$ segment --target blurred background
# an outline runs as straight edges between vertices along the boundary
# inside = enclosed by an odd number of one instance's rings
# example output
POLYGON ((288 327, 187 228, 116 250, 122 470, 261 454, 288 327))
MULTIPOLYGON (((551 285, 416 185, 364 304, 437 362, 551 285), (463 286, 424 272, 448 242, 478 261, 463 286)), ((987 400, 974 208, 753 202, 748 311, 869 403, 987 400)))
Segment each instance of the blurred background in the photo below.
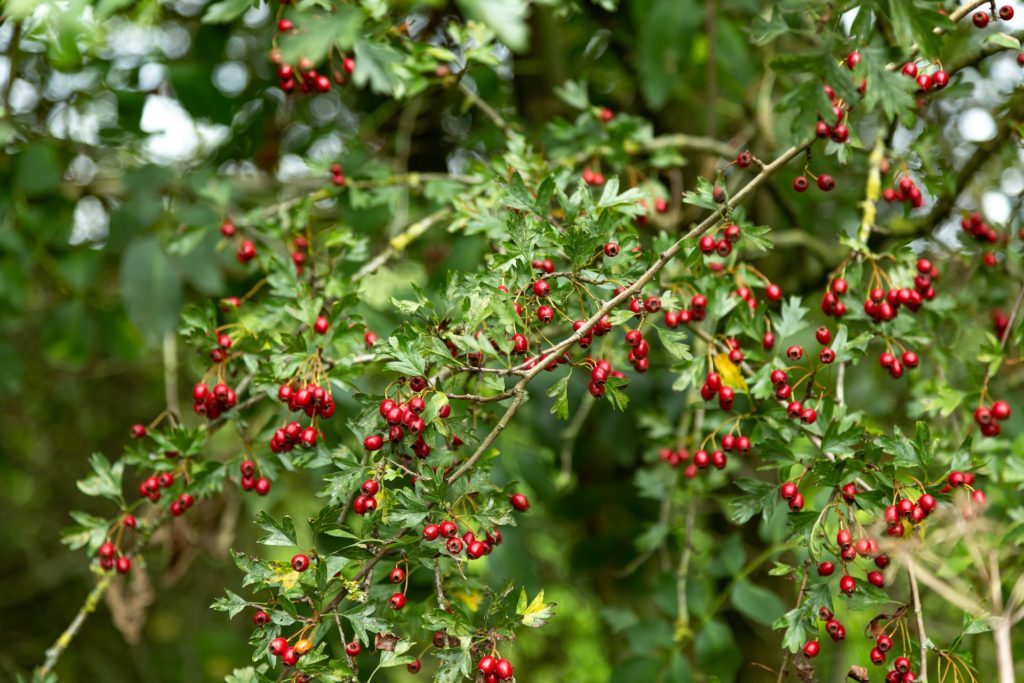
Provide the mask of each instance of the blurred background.
MULTIPOLYGON (((37 665, 94 584, 85 558, 59 541, 71 510, 110 513, 76 490, 92 451, 117 456, 133 422, 147 422, 164 408, 168 359, 181 396, 202 371, 203 359, 156 329, 172 329, 182 305, 246 292, 252 283, 219 241, 217 199, 230 184, 236 206, 252 206, 285 189, 321 187, 326 165, 343 156, 352 176, 381 163, 427 172, 463 172, 501 143, 501 134, 452 87, 430 88, 404 101, 349 87, 291 103, 278 92, 269 58, 275 7, 258 2, 230 24, 203 24, 201 0, 125 3, 12 3, 0 28, 0 87, 4 109, 0 133, 0 385, 4 396, 0 420, 0 614, 0 679, 9 680, 37 665), (169 235, 184 224, 210 228, 185 251, 164 251, 152 238, 169 235)), ((677 421, 683 404, 670 375, 655 373, 633 382, 631 410, 621 414, 602 404, 571 439, 539 400, 504 434, 500 477, 525 481, 539 511, 506 536, 509 548, 487 561, 494 586, 511 576, 558 603, 556 619, 515 644, 517 665, 531 682, 690 680, 692 669, 725 680, 775 680, 742 662, 778 666, 778 636, 769 626, 794 591, 789 579, 770 576, 757 553, 783 536, 780 523, 733 527, 716 501, 703 501, 694 561, 700 578, 689 585, 691 610, 706 612, 690 650, 676 647, 676 549, 646 553, 638 536, 659 517, 659 503, 634 484, 637 462, 656 460, 649 427, 666 416, 677 421), (751 611, 721 600, 748 565, 751 611)), ((760 0, 631 0, 612 12, 613 1, 583 2, 568 20, 560 2, 533 6, 525 50, 494 49, 494 69, 476 68, 467 77, 469 88, 517 120, 533 139, 557 146, 558 126, 577 115, 554 92, 568 80, 588 84, 591 102, 650 118, 657 133, 686 132, 771 150, 776 143, 755 119, 766 54, 747 37, 751 20, 763 10, 760 0)), ((208 610, 225 587, 238 590, 239 574, 226 551, 253 548, 257 530, 250 523, 259 508, 300 518, 319 507, 311 474, 284 474, 267 499, 244 498, 232 489, 159 537, 146 571, 108 595, 56 667, 61 680, 178 683, 218 680, 249 661, 248 624, 208 610)), ((856 225, 858 187, 840 188, 829 205, 801 203, 787 197, 757 200, 751 210, 759 223, 773 225, 782 247, 757 265, 788 292, 817 291, 834 262, 833 236, 856 225)), ((405 257, 366 282, 363 313, 383 337, 400 322, 388 301, 414 283, 436 291, 450 270, 475 270, 486 243, 470 237, 423 239, 405 257)), ((975 96, 944 105, 942 131, 950 164, 1001 134, 991 113, 1023 79, 1011 53, 965 73, 975 96)), ((377 243, 427 209, 425 199, 404 195, 390 207, 347 205, 343 218, 377 243)), ((1019 165, 989 179, 962 202, 998 224, 1009 219, 1024 185, 1019 165)), ((849 401, 879 417, 915 399, 907 383, 878 394, 871 371, 850 379, 849 401)), ((696 155, 681 168, 685 188, 715 163, 696 155)), ((440 1, 432 11, 409 15, 412 30, 432 31, 428 19, 447 9, 440 1)), ((211 457, 232 455, 239 444, 227 433, 211 444, 211 457)), ((978 295, 993 307, 1006 301, 1007 292, 996 286, 978 295)), ((957 222, 936 226, 953 243, 957 222)), ((896 143, 908 146, 921 131, 909 130, 896 143)), ((385 680, 414 680, 401 670, 385 680)))

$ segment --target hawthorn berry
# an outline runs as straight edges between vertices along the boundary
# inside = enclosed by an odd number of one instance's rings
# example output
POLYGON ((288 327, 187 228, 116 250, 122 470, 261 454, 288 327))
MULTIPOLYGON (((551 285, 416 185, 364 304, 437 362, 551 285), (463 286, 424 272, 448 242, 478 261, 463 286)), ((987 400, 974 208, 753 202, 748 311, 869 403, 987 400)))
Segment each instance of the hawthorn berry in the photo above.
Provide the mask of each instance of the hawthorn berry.
POLYGON ((1014 15, 1014 8, 1010 5, 1004 5, 998 9, 999 18, 1004 21, 1009 21, 1013 19, 1014 15))
POLYGON ((321 315, 317 317, 314 323, 314 329, 317 333, 322 335, 326 333, 329 327, 329 322, 326 317, 321 315))
POLYGON ((814 658, 819 654, 820 648, 819 642, 817 640, 813 640, 806 643, 803 648, 803 655, 807 658, 814 658))
POLYGON ((620 250, 619 245, 614 242, 607 242, 604 246, 603 250, 605 255, 610 258, 613 258, 619 254, 620 250))
POLYGON ((270 641, 268 648, 271 654, 275 656, 281 656, 288 648, 288 641, 282 637, 277 637, 270 641))
POLYGON ((834 573, 835 569, 835 564, 830 561, 823 561, 818 564, 817 571, 818 575, 823 577, 830 576, 834 573))
POLYGON ((360 653, 361 649, 361 645, 358 640, 352 640, 345 645, 345 650, 346 654, 350 657, 355 657, 360 653))
POLYGON ((391 609, 396 610, 400 610, 405 606, 406 602, 406 596, 402 593, 396 591, 389 599, 389 605, 391 609))
POLYGON ((832 176, 828 174, 822 174, 817 177, 817 185, 819 189, 825 192, 829 192, 835 188, 835 182, 832 176))
POLYGON ((841 591, 848 594, 852 593, 856 588, 856 581, 851 575, 845 574, 840 580, 839 586, 841 591))
POLYGON ((809 182, 805 176, 797 176, 792 182, 792 186, 795 191, 799 193, 803 193, 807 190, 809 186, 809 182))
POLYGON ((261 627, 269 623, 270 618, 266 611, 258 610, 253 616, 252 621, 257 627, 261 627))
POLYGON ((309 567, 310 561, 307 555, 299 553, 293 556, 291 563, 292 568, 297 572, 305 572, 309 567))
POLYGON ((976 27, 980 29, 984 28, 988 25, 990 18, 988 12, 984 11, 976 11, 972 16, 972 21, 976 27))
POLYGON ((293 647, 289 647, 282 653, 281 657, 282 663, 286 666, 294 666, 298 661, 300 657, 300 654, 297 649, 293 647))
POLYGON ((515 509, 520 512, 524 512, 528 510, 530 503, 527 497, 521 493, 516 493, 510 496, 510 502, 515 509))
POLYGON ((481 658, 477 665, 477 670, 484 675, 495 673, 497 661, 494 657, 488 655, 481 658))
POLYGON ((115 565, 116 571, 120 574, 126 574, 130 571, 131 567, 131 559, 123 555, 116 558, 115 565))
POLYGON ((506 659, 499 659, 496 664, 495 672, 500 680, 505 680, 511 678, 513 675, 513 665, 506 659))
POLYGON ((406 665, 407 671, 412 674, 418 673, 421 669, 421 661, 417 658, 411 662, 406 665))

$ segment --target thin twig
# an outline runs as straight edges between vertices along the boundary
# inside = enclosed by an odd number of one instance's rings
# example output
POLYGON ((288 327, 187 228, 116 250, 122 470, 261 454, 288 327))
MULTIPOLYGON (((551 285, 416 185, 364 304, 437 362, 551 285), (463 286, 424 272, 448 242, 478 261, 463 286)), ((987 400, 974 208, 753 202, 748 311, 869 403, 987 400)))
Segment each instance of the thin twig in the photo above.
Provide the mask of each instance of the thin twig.
POLYGON ((46 678, 51 671, 62 654, 77 634, 88 616, 94 611, 113 580, 114 572, 107 572, 100 579, 89 594, 76 615, 69 625, 46 652, 44 663, 36 670, 36 677, 41 680, 46 678))
POLYGON ((915 572, 915 565, 912 558, 907 560, 907 571, 911 592, 913 609, 915 614, 919 641, 920 653, 920 668, 918 672, 918 677, 923 681, 927 681, 927 650, 928 638, 926 633, 917 579, 915 572))
MULTIPOLYGON (((797 601, 795 607, 797 609, 801 606, 804 596, 810 572, 811 560, 808 558, 804 563, 804 570, 802 580, 799 588, 797 601)), ((782 683, 788 672, 791 659, 791 653, 786 650, 777 678, 777 683, 782 683)))

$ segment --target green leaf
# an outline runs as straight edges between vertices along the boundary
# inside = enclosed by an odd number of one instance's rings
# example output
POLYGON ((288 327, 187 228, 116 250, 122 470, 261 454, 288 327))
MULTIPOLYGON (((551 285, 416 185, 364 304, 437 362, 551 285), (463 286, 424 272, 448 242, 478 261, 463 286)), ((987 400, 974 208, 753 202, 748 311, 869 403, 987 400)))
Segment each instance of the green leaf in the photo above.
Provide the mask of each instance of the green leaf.
POLYGON ((275 546, 293 546, 297 545, 295 528, 289 516, 285 516, 280 523, 275 520, 263 510, 258 515, 256 522, 259 527, 270 534, 258 540, 261 545, 275 546))
POLYGON ((735 582, 730 595, 730 600, 732 604, 739 612, 752 621, 769 626, 784 613, 786 609, 781 599, 773 592, 756 585, 745 579, 741 579, 735 582))
POLYGON ((250 603, 238 595, 230 590, 224 589, 228 597, 223 597, 217 598, 211 606, 213 610, 227 612, 231 619, 247 607, 250 603))
POLYGON ((638 55, 639 84, 645 100, 654 109, 660 109, 682 82, 681 76, 685 66, 691 62, 694 34, 703 24, 703 12, 700 5, 692 0, 655 0, 644 14, 637 41, 638 55))
POLYGON ((526 590, 523 588, 520 594, 516 610, 516 614, 521 617, 521 621, 525 626, 533 628, 538 628, 544 625, 554 614, 553 609, 556 605, 552 602, 546 602, 544 598, 544 592, 542 588, 532 601, 528 601, 526 590))
POLYGON ((670 354, 679 360, 692 361, 693 357, 689 350, 689 345, 683 340, 687 337, 684 332, 661 327, 656 327, 661 343, 670 354))
POLYGON ((259 1, 249 0, 220 0, 222 1, 211 4, 207 9, 202 18, 202 23, 210 24, 217 23, 226 23, 234 21, 250 8, 260 5, 259 1))
MULTIPOLYGON (((351 49, 360 35, 363 20, 362 11, 351 5, 339 4, 326 16, 318 16, 315 21, 310 21, 308 26, 302 26, 300 32, 283 36, 281 40, 282 59, 286 63, 294 63, 305 56, 315 64, 320 63, 328 53, 331 48, 336 46, 340 51, 347 51, 351 49)), ((357 56, 357 71, 359 65, 357 56)))
POLYGON ((799 297, 794 296, 783 302, 780 319, 774 326, 776 336, 780 341, 793 336, 809 326, 805 319, 809 309, 801 306, 801 301, 799 297))
POLYGON ((356 84, 361 87, 368 84, 373 92, 385 95, 401 95, 402 81, 394 70, 395 65, 402 61, 402 54, 387 44, 371 42, 363 39, 356 41, 354 46, 356 65, 353 77, 356 84))
POLYGON ((1013 50, 1020 50, 1021 46, 1020 40, 1013 36, 1003 32, 999 32, 988 35, 986 39, 986 44, 1013 50))
POLYGON ((151 341, 156 341, 176 329, 181 302, 181 286, 180 277, 171 260, 164 252, 156 236, 145 236, 132 241, 123 254, 120 273, 121 289, 127 314, 137 328, 151 341))
POLYGON ((528 45, 529 29, 526 20, 529 7, 525 0, 458 0, 458 4, 467 17, 479 21, 487 26, 509 47, 516 51, 524 51, 528 45))
POLYGON ((93 474, 77 482, 78 489, 87 495, 103 497, 115 500, 120 500, 122 489, 123 462, 118 461, 112 466, 108 460, 101 454, 95 453, 90 458, 93 474))
POLYGON ((550 410, 551 413, 556 415, 563 420, 567 420, 569 411, 568 394, 568 384, 571 373, 571 369, 564 377, 550 387, 547 392, 547 396, 556 398, 550 410))

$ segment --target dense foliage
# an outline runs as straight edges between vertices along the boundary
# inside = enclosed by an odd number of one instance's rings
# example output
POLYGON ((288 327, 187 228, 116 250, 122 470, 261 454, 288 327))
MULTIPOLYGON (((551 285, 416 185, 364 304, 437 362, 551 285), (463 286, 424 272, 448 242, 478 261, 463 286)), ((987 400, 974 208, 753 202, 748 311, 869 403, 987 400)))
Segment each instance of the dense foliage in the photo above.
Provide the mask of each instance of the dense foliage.
POLYGON ((1024 281, 1024 60, 1014 3, 907 0, 574 0, 102 2, 13 0, 4 4, 2 258, 8 433, 9 541, 23 555, 3 565, 16 578, 34 572, 42 554, 70 558, 59 600, 45 572, 8 600, 27 613, 1 666, 25 680, 225 680, 233 682, 397 680, 476 681, 1015 680, 1024 614, 1022 368, 1024 281), (73 518, 62 539, 76 554, 49 546, 53 512, 73 518), (95 614, 105 601, 117 634, 95 614))

